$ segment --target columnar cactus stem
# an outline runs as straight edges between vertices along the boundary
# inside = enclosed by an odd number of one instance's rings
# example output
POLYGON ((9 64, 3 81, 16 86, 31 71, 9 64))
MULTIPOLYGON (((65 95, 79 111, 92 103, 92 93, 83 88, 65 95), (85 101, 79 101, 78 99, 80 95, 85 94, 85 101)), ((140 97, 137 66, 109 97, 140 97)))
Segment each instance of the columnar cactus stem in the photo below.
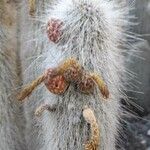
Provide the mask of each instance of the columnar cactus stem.
MULTIPOLYGON (((25 20, 22 26, 22 34, 27 36, 27 32, 33 30, 35 33, 29 32, 28 39, 24 38, 22 44, 26 39, 30 45, 24 44, 22 47, 22 60, 26 57, 34 58, 37 55, 37 59, 31 65, 29 61, 23 62, 23 69, 27 71, 23 74, 24 84, 34 79, 49 68, 56 68, 60 62, 64 61, 71 57, 75 58, 80 66, 83 66, 77 71, 76 66, 68 66, 69 63, 62 65, 60 73, 67 81, 70 85, 64 93, 58 95, 50 93, 52 86, 49 86, 51 82, 46 82, 46 86, 49 91, 42 87, 39 87, 41 90, 35 92, 29 97, 29 101, 25 105, 25 109, 27 122, 26 133, 26 140, 28 144, 28 149, 38 149, 42 145, 41 150, 50 149, 56 150, 60 149, 75 150, 82 150, 86 147, 83 144, 85 140, 89 137, 89 129, 85 120, 83 122, 82 113, 83 108, 86 104, 93 111, 96 117, 97 129, 101 132, 96 143, 100 143, 98 150, 115 150, 119 131, 119 119, 122 112, 120 101, 124 96, 123 91, 125 90, 124 83, 127 83, 125 76, 126 72, 125 65, 126 58, 123 52, 128 52, 130 44, 126 43, 128 38, 128 25, 130 24, 128 14, 129 9, 127 5, 117 0, 60 0, 58 4, 54 5, 52 9, 50 8, 46 9, 45 16, 40 18, 40 21, 42 18, 42 23, 35 22, 31 25, 24 28, 25 20), (42 121, 39 123, 34 118, 34 109, 40 104, 44 102, 52 104, 53 103, 57 105, 56 111, 47 115, 41 117, 42 121), (94 89, 92 94, 86 94, 93 85, 93 81, 97 85, 94 89), (82 73, 78 76, 75 74, 81 71, 84 67, 84 76, 82 73), (33 127, 38 124, 39 129, 33 127), (45 34, 43 31, 43 26, 45 26, 45 34), (39 32, 41 26, 43 32, 39 32), (108 99, 108 101, 104 101, 104 97, 108 99), (69 67, 69 70, 64 69, 69 67)), ((40 6, 41 1, 37 1, 37 12, 40 6)), ((41 107, 42 112, 46 107, 41 107)))

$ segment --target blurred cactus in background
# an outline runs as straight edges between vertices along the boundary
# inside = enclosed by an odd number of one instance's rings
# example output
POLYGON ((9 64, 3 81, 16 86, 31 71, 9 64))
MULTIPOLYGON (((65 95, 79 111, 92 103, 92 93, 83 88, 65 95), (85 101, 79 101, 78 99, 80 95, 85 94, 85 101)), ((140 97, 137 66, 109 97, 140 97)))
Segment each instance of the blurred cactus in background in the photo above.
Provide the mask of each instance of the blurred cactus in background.
MULTIPOLYGON (((130 67, 129 68, 133 70, 136 74, 137 79, 141 84, 138 85, 138 89, 136 91, 138 92, 131 92, 130 95, 136 99, 133 99, 134 102, 143 107, 144 111, 145 112, 138 112, 141 114, 147 115, 150 111, 150 103, 149 99, 150 95, 150 71, 149 67, 150 61, 150 30, 149 26, 150 22, 150 2, 149 0, 145 0, 141 1, 142 0, 136 0, 135 3, 135 9, 133 10, 133 14, 134 12, 136 18, 136 22, 138 22, 138 24, 134 26, 133 31, 134 32, 139 34, 144 40, 145 41, 142 41, 136 45, 141 52, 139 56, 141 57, 139 58, 131 57, 130 60, 132 60, 132 63, 129 63, 130 67)), ((135 83, 134 80, 133 83, 135 83)))
POLYGON ((19 64, 17 56, 18 56, 17 51, 18 53, 17 28, 17 16, 16 3, 12 1, 10 2, 9 2, 5 0, 1 0, 0 3, 0 138, 0 150, 20 150, 20 149, 24 150, 24 144, 23 130, 24 118, 21 112, 22 112, 22 108, 21 107, 17 102, 15 98, 14 93, 15 88, 19 86, 20 79, 19 76, 19 72, 17 71, 19 64))

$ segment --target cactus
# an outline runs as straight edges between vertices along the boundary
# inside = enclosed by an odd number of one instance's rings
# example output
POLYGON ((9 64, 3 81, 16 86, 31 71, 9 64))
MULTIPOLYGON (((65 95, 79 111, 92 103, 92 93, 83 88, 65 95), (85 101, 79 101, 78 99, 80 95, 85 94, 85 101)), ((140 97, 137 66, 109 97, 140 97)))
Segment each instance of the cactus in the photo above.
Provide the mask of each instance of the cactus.
MULTIPOLYGON (((129 13, 130 7, 125 1, 115 0, 61 0, 54 2, 44 1, 26 0, 19 3, 19 20, 18 27, 20 31, 18 40, 20 43, 11 44, 10 42, 8 49, 12 48, 16 49, 14 56, 8 58, 7 63, 13 66, 5 66, 9 69, 8 78, 9 80, 6 89, 18 85, 21 80, 23 84, 22 89, 17 97, 22 102, 24 116, 21 118, 17 116, 17 121, 13 124, 16 134, 12 134, 17 141, 13 141, 17 149, 40 150, 83 150, 115 150, 119 138, 120 122, 123 112, 121 105, 120 100, 126 98, 124 91, 126 90, 125 86, 130 82, 127 79, 131 76, 126 69, 127 53, 131 53, 131 41, 136 39, 133 34, 129 32, 131 23, 129 13), (15 74, 17 77, 17 60, 20 64, 20 70, 17 83, 9 83, 15 74), (24 129, 23 132, 18 132, 19 129, 24 129), (11 64, 9 59, 14 59, 11 64), (44 110, 49 110, 46 114, 44 110), (17 45, 19 45, 19 51, 17 45)), ((4 114, 3 108, 0 112, 8 117, 9 123, 12 121, 8 113, 4 114)), ((8 149, 11 144, 0 144, 8 149)), ((12 17, 5 19, 7 26, 12 24, 7 21, 12 17)), ((0 103, 0 106, 5 105, 4 109, 7 108, 7 104, 0 103)), ((5 77, 5 73, 1 73, 1 77, 5 77)), ((5 87, 3 81, 0 87, 5 87)), ((15 109, 15 112, 20 113, 18 109, 15 109)), ((1 50, 0 56, 5 51, 1 50)), ((8 135, 11 139, 11 135, 8 131, 8 135)), ((8 38, 14 41, 17 39, 8 38)), ((17 31, 13 27, 12 31, 17 31)), ((14 101, 14 106, 18 106, 14 101)), ((1 118, 0 122, 4 123, 1 118)), ((2 60, 4 63, 6 60, 2 60)), ((12 35, 16 34, 13 32, 12 35)))
MULTIPOLYGON (((33 63, 26 71, 24 75, 25 82, 36 78, 46 70, 49 68, 57 67, 61 62, 71 57, 75 58, 87 73, 95 72, 98 74, 92 74, 93 78, 98 82, 104 81, 109 90, 110 96, 107 101, 103 97, 96 87, 93 94, 87 95, 79 90, 72 84, 63 95, 55 95, 49 92, 45 87, 41 86, 38 88, 42 90, 34 91, 26 103, 25 108, 27 116, 27 122, 30 124, 27 129, 27 138, 29 142, 30 140, 29 149, 39 149, 39 145, 45 145, 40 149, 84 149, 85 142, 89 137, 90 132, 88 124, 83 118, 83 109, 85 105, 91 108, 94 112, 100 132, 99 145, 98 149, 111 150, 115 150, 116 144, 118 139, 119 125, 119 119, 123 111, 119 100, 125 97, 124 90, 128 81, 126 79, 127 72, 125 68, 126 56, 125 54, 130 50, 130 44, 128 40, 129 37, 134 39, 133 35, 129 33, 130 25, 129 8, 126 2, 122 2, 115 0, 111 1, 97 0, 90 1, 82 0, 62 0, 57 3, 59 4, 53 4, 53 9, 46 8, 45 15, 39 18, 41 22, 36 25, 28 28, 31 29, 35 32, 32 45, 26 45, 22 49, 23 53, 30 57, 37 56, 33 63), (34 119, 34 110, 40 103, 46 103, 46 106, 56 104, 56 110, 44 115, 41 118, 40 122, 34 119), (40 124, 41 129, 35 129, 35 122, 30 123, 31 120, 36 121, 36 123, 40 124), (100 75, 102 79, 101 81, 97 79, 97 75, 100 75), (36 135, 40 135, 38 139, 32 138, 36 135), (29 136, 29 133, 33 130, 33 136, 29 136), (40 32, 40 28, 42 28, 42 33, 40 32)), ((49 109, 46 107, 42 107, 42 113, 44 109, 49 109)), ((37 3, 37 12, 39 7, 37 3)), ((23 63, 23 67, 27 65, 23 63)))

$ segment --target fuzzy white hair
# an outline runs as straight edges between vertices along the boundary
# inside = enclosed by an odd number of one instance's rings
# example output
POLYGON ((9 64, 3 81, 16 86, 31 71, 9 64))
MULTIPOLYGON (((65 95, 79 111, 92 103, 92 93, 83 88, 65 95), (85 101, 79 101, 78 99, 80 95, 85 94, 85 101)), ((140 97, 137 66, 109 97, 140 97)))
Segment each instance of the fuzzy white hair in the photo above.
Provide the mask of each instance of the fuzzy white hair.
MULTIPOLYGON (((24 83, 35 78, 46 69, 50 67, 57 66, 59 63, 67 58, 72 57, 76 58, 85 69, 90 72, 95 72, 101 75, 108 86, 110 93, 110 97, 107 101, 103 99, 97 88, 93 95, 86 95, 82 94, 71 86, 63 96, 56 96, 48 92, 43 86, 30 97, 24 107, 26 116, 26 130, 25 132, 28 149, 39 149, 43 150, 48 149, 56 150, 60 149, 65 150, 83 150, 83 145, 88 136, 88 127, 82 117, 82 110, 84 105, 87 105, 93 109, 98 121, 100 132, 100 145, 99 149, 108 150, 115 150, 118 140, 119 126, 119 120, 121 117, 123 111, 121 107, 120 100, 126 98, 123 90, 126 90, 125 85, 129 83, 127 75, 132 76, 125 67, 126 53, 132 53, 130 41, 134 40, 134 34, 129 33, 130 25, 131 25, 129 13, 129 7, 125 1, 121 2, 117 0, 60 0, 50 8, 46 8, 46 14, 39 19, 43 22, 35 25, 35 22, 27 24, 27 16, 24 15, 26 7, 23 8, 22 30, 23 34, 21 47, 22 51, 22 59, 26 57, 31 57, 31 61, 22 62, 23 70, 27 68, 23 75, 24 83), (49 42, 46 33, 41 33, 39 28, 43 28, 51 18, 59 19, 64 22, 62 39, 56 44, 49 42), (57 108, 56 112, 45 114, 39 123, 33 114, 36 107, 43 102, 53 104, 57 104, 57 108), (26 40, 28 40, 28 44, 26 44, 26 40), (30 35, 26 36, 28 32, 30 35)), ((38 9, 42 3, 43 2, 38 2, 38 9)))
POLYGON ((8 3, 4 0, 0 1, 0 50, 0 150, 20 150, 20 149, 24 150, 24 142, 22 129, 22 124, 24 120, 22 115, 21 112, 22 109, 18 104, 13 93, 15 88, 18 83, 17 67, 16 62, 17 59, 16 54, 17 51, 16 46, 17 42, 16 35, 16 19, 15 21, 16 10, 13 6, 15 5, 14 2, 8 3), (11 7, 11 15, 9 11, 9 10, 11 7))

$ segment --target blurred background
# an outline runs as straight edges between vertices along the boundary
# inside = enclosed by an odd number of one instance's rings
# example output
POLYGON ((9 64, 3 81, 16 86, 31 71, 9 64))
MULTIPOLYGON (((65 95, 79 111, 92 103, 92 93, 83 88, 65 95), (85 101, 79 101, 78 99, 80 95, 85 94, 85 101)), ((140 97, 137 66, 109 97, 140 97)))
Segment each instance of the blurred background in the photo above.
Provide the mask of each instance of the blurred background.
POLYGON ((132 62, 129 62, 129 69, 136 73, 136 77, 135 79, 141 83, 137 83, 136 81, 132 81, 139 87, 134 89, 138 89, 130 92, 128 92, 128 94, 135 103, 139 105, 140 106, 137 106, 133 104, 135 106, 129 106, 134 112, 135 116, 135 119, 133 115, 131 119, 127 119, 128 123, 125 124, 125 132, 128 134, 124 137, 125 139, 123 143, 125 146, 125 150, 150 150, 150 0, 136 0, 135 3, 136 3, 135 8, 133 14, 135 14, 136 20, 139 24, 134 27, 134 32, 140 35, 144 40, 145 41, 142 41, 136 45, 139 49, 141 51, 140 55, 141 59, 134 57, 131 58, 132 62))

